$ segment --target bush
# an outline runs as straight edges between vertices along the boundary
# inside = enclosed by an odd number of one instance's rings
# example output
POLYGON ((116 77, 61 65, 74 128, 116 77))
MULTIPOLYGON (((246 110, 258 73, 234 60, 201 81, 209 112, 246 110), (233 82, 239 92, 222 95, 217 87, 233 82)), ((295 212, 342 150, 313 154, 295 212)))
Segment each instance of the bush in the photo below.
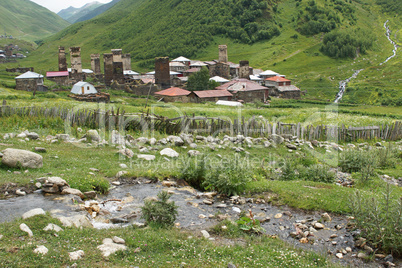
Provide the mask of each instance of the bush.
POLYGON ((155 224, 155 226, 162 227, 168 227, 173 225, 177 215, 178 215, 177 208, 178 208, 173 201, 168 201, 171 196, 166 191, 162 191, 157 194, 158 199, 157 201, 153 200, 145 200, 144 205, 141 209, 142 210, 142 214, 141 218, 145 219, 147 223, 151 224, 155 224))
POLYGON ((100 194, 105 194, 108 192, 109 188, 109 181, 106 179, 102 177, 95 177, 92 176, 88 177, 83 177, 71 179, 68 182, 72 188, 74 188, 78 189, 82 192, 93 191, 95 191, 100 194))
POLYGON ((320 164, 316 164, 306 169, 304 176, 305 181, 306 180, 318 182, 333 183, 335 179, 335 172, 331 171, 329 171, 328 167, 325 166, 320 164))
POLYGON ((207 157, 204 155, 199 158, 197 157, 191 158, 193 157, 189 157, 186 166, 181 168, 179 175, 179 179, 183 179, 193 187, 194 187, 198 189, 203 189, 202 185, 205 179, 207 172, 208 168, 207 167, 207 157))
POLYGON ((374 248, 378 248, 388 253, 391 253, 395 256, 402 256, 402 223, 401 219, 402 211, 402 198, 397 195, 393 195, 389 185, 387 183, 387 187, 384 193, 379 198, 362 196, 360 192, 356 191, 350 198, 350 206, 356 227, 361 230, 361 234, 374 248))
POLYGON ((369 151, 347 150, 341 155, 339 163, 339 167, 341 167, 342 171, 347 172, 361 172, 362 180, 364 182, 368 180, 368 179, 375 174, 375 169, 378 164, 378 158, 375 152, 369 151))
POLYGON ((214 166, 210 166, 209 171, 203 183, 204 188, 207 190, 213 190, 218 192, 229 196, 238 194, 244 191, 246 184, 251 181, 252 177, 250 168, 243 164, 239 156, 234 158, 224 159, 222 162, 214 166))

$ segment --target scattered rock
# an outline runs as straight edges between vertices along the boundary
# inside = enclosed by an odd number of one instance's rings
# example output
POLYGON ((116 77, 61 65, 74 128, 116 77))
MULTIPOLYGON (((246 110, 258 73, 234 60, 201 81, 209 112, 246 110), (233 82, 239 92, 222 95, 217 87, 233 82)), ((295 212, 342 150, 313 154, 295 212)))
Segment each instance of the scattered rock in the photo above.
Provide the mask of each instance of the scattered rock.
POLYGON ((155 160, 156 156, 155 158, 155 155, 139 154, 136 156, 140 159, 143 159, 149 161, 155 160))
POLYGON ((47 255, 46 254, 48 253, 48 249, 44 246, 43 245, 39 245, 33 252, 37 254, 47 255))
POLYGON ((116 175, 115 177, 118 178, 120 178, 129 173, 126 171, 119 171, 116 175))
POLYGON ((85 254, 83 250, 77 250, 79 251, 71 252, 67 253, 69 254, 70 261, 74 261, 82 258, 85 254))
POLYGON ((47 183, 56 185, 60 187, 69 186, 67 182, 63 179, 59 177, 50 177, 47 179, 47 183))
POLYGON ((68 141, 70 139, 69 134, 57 134, 56 137, 57 140, 66 141, 68 141))
POLYGON ((195 150, 189 150, 188 153, 189 156, 196 156, 201 154, 199 151, 195 150))
POLYGON ((314 228, 317 229, 323 229, 325 226, 322 224, 318 222, 315 222, 313 225, 314 228))
POLYGON ((36 182, 35 185, 36 188, 39 189, 43 186, 42 185, 40 182, 36 182))
POLYGON ((114 243, 119 244, 125 244, 125 240, 119 237, 115 236, 112 238, 112 239, 114 243))
POLYGON ((107 257, 114 253, 118 251, 125 250, 128 248, 124 245, 114 243, 112 239, 104 239, 103 244, 97 247, 102 253, 103 257, 107 257))
POLYGON ((8 148, 3 151, 2 163, 7 166, 10 167, 15 168, 19 167, 26 168, 34 168, 32 169, 41 168, 43 165, 43 157, 40 155, 36 153, 25 150, 24 150, 8 148))
POLYGON ((209 237, 210 239, 210 234, 205 230, 201 230, 201 232, 204 238, 208 239, 209 237))
POLYGON ((125 164, 119 164, 120 168, 126 169, 129 167, 125 164))
POLYGON ((33 237, 33 234, 30 228, 24 223, 22 223, 22 225, 21 223, 19 227, 20 229, 20 230, 27 233, 29 237, 33 237))
POLYGON ((88 130, 86 134, 86 137, 89 142, 97 142, 101 141, 101 138, 98 133, 97 130, 91 129, 93 130, 88 130))
POLYGON ((284 138, 276 134, 272 134, 270 137, 272 140, 276 145, 280 144, 284 142, 284 138))
POLYGON ((44 210, 41 208, 37 208, 26 212, 22 215, 22 219, 27 219, 31 217, 33 217, 39 215, 44 215, 46 214, 44 210))
POLYGON ((332 220, 329 214, 327 213, 323 213, 321 216, 322 221, 327 222, 333 221, 332 220))
POLYGON ((208 205, 212 205, 213 203, 213 201, 208 199, 204 199, 203 202, 204 204, 208 205))
POLYGON ((57 225, 55 224, 49 223, 51 224, 49 224, 42 230, 47 231, 53 231, 58 232, 63 231, 63 229, 57 225))
POLYGON ((160 154, 163 156, 174 157, 179 157, 179 153, 178 153, 174 150, 170 148, 166 148, 161 151, 160 150, 160 154))
POLYGON ((58 218, 64 227, 73 227, 80 228, 81 226, 84 227, 92 227, 92 225, 91 223, 86 216, 82 215, 75 215, 77 216, 67 217, 63 217, 63 216, 58 218))
POLYGON ((357 258, 359 258, 363 259, 368 257, 367 254, 361 252, 357 254, 357 258))
POLYGON ((283 215, 281 213, 277 213, 274 217, 276 219, 282 218, 283 215))
POLYGON ((84 192, 85 197, 89 199, 95 199, 97 197, 97 193, 94 191, 87 191, 89 192, 84 192))
POLYGON ((45 148, 41 147, 35 147, 34 150, 35 152, 39 152, 46 153, 47 151, 45 148))
POLYGON ((26 192, 21 190, 22 189, 17 189, 16 191, 16 195, 21 196, 25 196, 26 194, 26 192))
POLYGON ((72 188, 66 187, 62 190, 61 194, 69 194, 76 195, 83 199, 85 197, 83 193, 80 190, 72 188))
POLYGON ((127 148, 123 149, 122 149, 118 151, 119 154, 129 158, 132 158, 134 156, 134 152, 131 150, 127 148))
POLYGON ((337 258, 342 259, 343 258, 343 254, 341 253, 337 253, 336 256, 337 258))
POLYGON ((293 144, 288 144, 290 143, 286 144, 286 147, 289 149, 293 150, 297 150, 297 146, 293 144))
POLYGON ((163 181, 162 184, 162 186, 167 187, 175 187, 177 186, 176 182, 172 181, 163 181))
POLYGON ((236 265, 235 265, 231 263, 229 263, 227 267, 228 268, 237 268, 236 265))

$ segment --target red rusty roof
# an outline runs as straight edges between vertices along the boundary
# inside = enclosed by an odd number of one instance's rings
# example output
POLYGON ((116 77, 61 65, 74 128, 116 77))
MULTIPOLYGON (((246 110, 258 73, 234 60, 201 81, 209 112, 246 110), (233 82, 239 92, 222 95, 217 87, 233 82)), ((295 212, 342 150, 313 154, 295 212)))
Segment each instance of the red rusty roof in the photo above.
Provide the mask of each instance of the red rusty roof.
POLYGON ((263 90, 268 88, 263 86, 262 86, 257 83, 254 82, 247 79, 242 79, 235 79, 231 81, 215 88, 218 90, 222 90, 225 89, 231 91, 246 91, 263 90))
POLYGON ((176 87, 172 87, 158 92, 155 92, 155 94, 165 96, 185 96, 190 94, 192 92, 176 87))
POLYGON ((289 82, 291 81, 287 79, 280 76, 274 76, 272 77, 264 79, 267 81, 282 82, 289 82))
POLYGON ((199 98, 203 98, 220 97, 231 97, 233 96, 230 92, 225 89, 226 90, 208 90, 198 91, 194 91, 194 95, 195 93, 199 98))
POLYGON ((60 77, 69 76, 69 72, 67 71, 51 71, 46 73, 46 77, 60 77))

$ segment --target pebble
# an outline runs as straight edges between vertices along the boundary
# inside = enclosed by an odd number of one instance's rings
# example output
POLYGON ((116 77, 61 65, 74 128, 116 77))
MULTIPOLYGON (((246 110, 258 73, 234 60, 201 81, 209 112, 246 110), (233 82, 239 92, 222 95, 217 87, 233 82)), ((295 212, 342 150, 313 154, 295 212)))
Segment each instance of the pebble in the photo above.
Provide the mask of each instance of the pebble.
POLYGON ((122 184, 118 181, 114 181, 112 182, 111 183, 111 184, 117 186, 121 185, 122 184))
POLYGON ((341 253, 337 253, 336 256, 337 258, 342 259, 343 258, 343 254, 341 253))
POLYGON ((125 244, 125 240, 119 237, 115 236, 112 238, 112 239, 114 243, 119 244, 125 244))
POLYGON ((210 238, 210 234, 205 230, 202 230, 201 232, 205 239, 206 237, 206 239, 210 238))
POLYGON ((24 223, 23 223, 19 225, 20 229, 21 230, 27 233, 29 237, 33 237, 33 234, 30 228, 24 223))
POLYGON ((361 258, 362 259, 367 257, 367 254, 363 253, 358 253, 357 256, 357 258, 361 258))
POLYGON ((283 215, 280 213, 277 214, 273 217, 277 219, 282 218, 283 215))
POLYGON ((26 192, 21 190, 22 189, 17 189, 16 191, 16 195, 21 196, 25 196, 26 194, 26 192))
POLYGON ((34 251, 34 253, 39 254, 46 255, 48 253, 48 249, 44 246, 43 245, 39 245, 34 251))

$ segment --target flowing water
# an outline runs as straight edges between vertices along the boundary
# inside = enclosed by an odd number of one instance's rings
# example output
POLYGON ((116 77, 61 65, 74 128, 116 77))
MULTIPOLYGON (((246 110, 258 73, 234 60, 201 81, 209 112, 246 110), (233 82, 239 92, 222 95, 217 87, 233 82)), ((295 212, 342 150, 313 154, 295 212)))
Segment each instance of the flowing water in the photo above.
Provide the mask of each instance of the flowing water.
MULTIPOLYGON (((356 78, 359 73, 365 69, 361 69, 356 71, 355 71, 352 76, 345 80, 340 81, 339 84, 339 91, 336 96, 334 103, 338 103, 343 96, 343 95, 345 92, 347 84, 349 83, 351 79, 356 78)), ((392 58, 396 56, 397 48, 397 44, 393 41, 390 39, 391 32, 388 25, 386 24, 390 21, 388 20, 384 23, 384 27, 386 31, 386 35, 391 44, 394 46, 393 53, 394 54, 390 56, 383 62, 379 64, 382 65, 388 61, 392 58)))

